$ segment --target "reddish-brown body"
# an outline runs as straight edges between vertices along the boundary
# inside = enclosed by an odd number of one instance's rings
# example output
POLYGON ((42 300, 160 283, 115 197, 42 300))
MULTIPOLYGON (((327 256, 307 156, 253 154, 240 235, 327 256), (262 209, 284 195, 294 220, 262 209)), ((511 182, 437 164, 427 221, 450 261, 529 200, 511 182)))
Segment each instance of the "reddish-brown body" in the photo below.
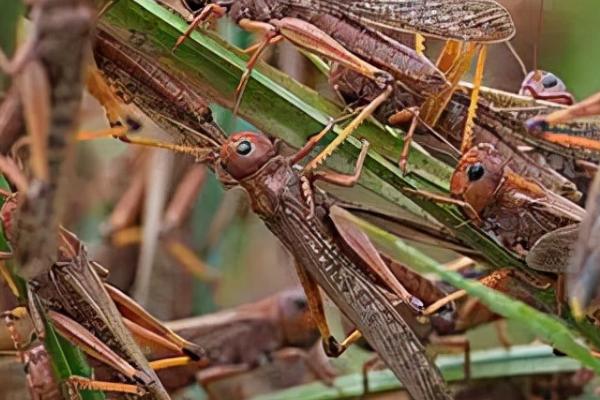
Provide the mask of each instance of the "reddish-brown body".
POLYGON ((525 257, 530 248, 545 234, 565 226, 580 222, 584 212, 580 207, 546 189, 542 186, 515 173, 508 167, 506 159, 500 155, 492 145, 483 143, 474 147, 462 157, 451 179, 451 192, 454 197, 465 201, 471 205, 481 221, 481 227, 510 249, 525 257))
POLYGON ((63 400, 63 394, 57 380, 55 378, 48 354, 42 344, 38 345, 24 353, 24 359, 25 369, 27 373, 27 385, 32 400, 63 400))
MULTIPOLYGON (((594 153, 581 154, 562 148, 547 148, 539 144, 534 153, 526 154, 517 150, 518 146, 536 144, 531 142, 523 123, 532 114, 528 113, 515 115, 511 113, 494 110, 493 107, 506 107, 502 105, 495 105, 480 97, 473 129, 473 143, 491 143, 504 158, 512 170, 533 180, 539 181, 546 187, 555 192, 576 200, 581 196, 572 180, 585 189, 589 180, 586 172, 577 167, 575 159, 594 159, 594 153)), ((330 77, 330 83, 343 97, 348 104, 366 105, 381 93, 381 89, 367 79, 352 71, 340 66, 335 66, 330 77)), ((446 106, 439 119, 433 128, 455 147, 459 148, 470 102, 469 95, 457 91, 446 106)), ((390 98, 379 107, 375 115, 382 123, 390 123, 390 117, 399 111, 411 107, 420 107, 424 102, 400 86, 396 85, 390 98)), ((423 134, 423 143, 427 144, 431 139, 428 130, 419 124, 416 132, 423 134)), ((433 139, 433 149, 445 149, 445 145, 433 139)))
MULTIPOLYGON (((318 342, 319 333, 311 317, 306 298, 302 290, 287 290, 257 302, 242 305, 232 310, 226 310, 213 314, 170 322, 168 326, 189 341, 201 344, 212 361, 208 368, 216 368, 236 365, 251 370, 272 357, 277 352, 286 348, 293 348, 304 352, 318 342)), ((191 383, 198 369, 197 365, 177 368, 159 373, 160 378, 170 390, 191 383)))

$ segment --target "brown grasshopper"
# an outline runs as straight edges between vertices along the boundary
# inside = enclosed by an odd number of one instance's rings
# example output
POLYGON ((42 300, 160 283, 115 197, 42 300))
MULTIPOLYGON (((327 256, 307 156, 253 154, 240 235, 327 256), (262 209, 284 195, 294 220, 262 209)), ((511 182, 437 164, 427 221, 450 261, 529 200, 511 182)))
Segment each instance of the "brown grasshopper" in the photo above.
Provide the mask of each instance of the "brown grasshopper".
POLYGON ((18 48, 14 58, 10 61, 0 51, 0 67, 14 78, 20 94, 31 145, 31 170, 36 183, 31 186, 30 201, 24 205, 21 219, 16 257, 22 267, 23 277, 31 278, 52 263, 58 236, 58 225, 64 211, 64 195, 72 148, 82 94, 82 81, 86 49, 93 25, 93 10, 88 0, 44 0, 32 2, 31 18, 33 22, 33 29, 28 41, 18 48), (71 50, 65 53, 65 47, 71 50))
POLYGON ((229 15, 244 29, 266 33, 265 37, 250 60, 248 69, 236 91, 235 112, 239 104, 241 94, 249 77, 249 72, 266 46, 278 38, 285 38, 304 50, 324 56, 375 82, 381 91, 337 137, 306 168, 313 169, 335 150, 392 92, 395 81, 417 96, 435 95, 451 90, 451 86, 442 73, 421 54, 385 35, 380 31, 409 31, 458 40, 485 43, 509 40, 514 35, 514 27, 510 16, 504 8, 494 1, 450 1, 437 3, 393 1, 353 1, 339 2, 328 0, 293 0, 279 1, 227 0, 223 1, 185 1, 188 8, 199 13, 179 42, 191 33, 198 24, 211 16, 229 15))
POLYGON ((2 316, 13 342, 19 360, 24 366, 26 374, 26 382, 29 393, 32 400, 63 400, 63 393, 57 380, 53 373, 49 357, 43 345, 39 344, 30 347, 26 344, 15 326, 15 322, 28 317, 25 308, 18 308, 16 309, 2 313, 2 316))
MULTIPOLYGON (((467 339, 460 335, 468 330, 483 324, 495 321, 500 318, 474 298, 467 297, 465 291, 457 291, 440 282, 431 281, 390 258, 382 254, 382 256, 392 272, 411 294, 417 297, 423 304, 423 310, 417 314, 408 312, 402 314, 423 342, 438 348, 458 348, 463 350, 465 358, 464 371, 466 380, 470 377, 470 347, 467 339)), ((550 283, 544 279, 539 280, 535 277, 518 270, 507 268, 494 271, 490 274, 482 277, 480 273, 472 275, 484 285, 507 294, 524 302, 537 309, 550 313, 555 313, 555 309, 546 305, 536 297, 541 289, 547 289, 550 283)), ((334 220, 343 220, 348 211, 336 208, 332 212, 334 220)), ((499 331, 500 340, 508 347, 508 342, 499 331)))
MULTIPOLYGON (((420 343, 377 284, 382 284, 413 307, 413 299, 395 279, 370 243, 362 238, 355 237, 356 242, 346 243, 329 217, 331 202, 324 193, 312 186, 311 180, 301 174, 295 165, 313 149, 318 140, 317 136, 290 158, 279 154, 277 144, 261 134, 244 132, 225 138, 215 139, 210 147, 185 150, 188 154, 199 154, 216 170, 221 181, 228 186, 239 185, 248 191, 251 206, 294 257, 298 266, 297 270, 307 294, 312 314, 315 319, 328 355, 339 355, 359 334, 352 335, 349 341, 340 344, 331 335, 324 316, 318 288, 323 288, 345 315, 349 317, 415 397, 437 399, 450 396, 436 367, 428 360, 420 343)), ((319 179, 348 186, 355 182, 366 154, 366 145, 359 159, 357 172, 351 176, 320 172, 314 174, 312 179, 319 179)), ((142 91, 159 90, 146 83, 145 72, 139 69, 126 80, 145 87, 142 91)), ((144 58, 127 47, 120 45, 129 58, 144 58)), ((183 87, 175 78, 169 77, 165 84, 183 87)), ((157 111, 150 109, 147 114, 152 118, 157 111)), ((165 73, 155 72, 153 76, 169 76, 165 73)), ((102 52, 102 47, 98 47, 95 54, 102 52)), ((116 75, 107 70, 109 78, 116 75)), ((103 40, 110 40, 107 35, 102 35, 103 40)), ((145 139, 141 144, 150 144, 145 139)), ((170 147, 162 142, 161 147, 170 147)), ((175 151, 179 146, 172 146, 175 151)))
MULTIPOLYGON (((596 224, 598 212, 597 208, 600 180, 596 172, 586 205, 586 216, 579 230, 565 228, 562 233, 566 240, 571 240, 575 248, 573 256, 569 261, 569 253, 563 252, 560 261, 566 263, 570 263, 568 274, 568 289, 572 307, 576 316, 580 317, 584 315, 586 309, 597 295, 596 287, 598 282, 596 246, 597 241, 596 224)), ((551 131, 555 126, 559 126, 574 119, 600 115, 600 94, 596 94, 566 109, 556 111, 546 116, 537 117, 528 121, 529 128, 539 131, 551 131)), ((550 135, 560 135, 556 133, 546 133, 550 135)))
POLYGON ((48 314, 60 333, 94 357, 118 371, 119 378, 135 388, 136 393, 147 393, 154 398, 168 398, 158 378, 133 340, 129 330, 137 334, 144 331, 135 327, 140 326, 163 337, 186 359, 180 362, 205 358, 201 348, 179 337, 148 314, 138 305, 115 288, 102 283, 99 273, 106 276, 106 270, 88 259, 84 246, 69 232, 63 231, 63 255, 57 264, 52 267, 47 275, 36 278, 32 283, 32 295, 43 305, 50 310, 48 314))
MULTIPOLYGON (((127 327, 140 325, 151 331, 163 336, 183 357, 180 362, 204 359, 204 354, 201 348, 184 340, 165 327, 117 289, 103 283, 100 276, 106 277, 107 271, 98 264, 88 259, 86 249, 76 237, 65 229, 61 229, 61 244, 59 251, 58 261, 45 273, 36 277, 29 282, 29 312, 38 336, 43 338, 45 334, 44 321, 46 314, 60 334, 98 360, 110 366, 118 373, 117 379, 125 382, 120 383, 97 381, 75 376, 70 377, 67 384, 78 389, 107 390, 142 395, 147 394, 151 398, 168 399, 166 392, 152 369, 135 343, 127 327), (121 315, 127 318, 128 323, 121 315)), ((13 236, 11 228, 18 197, 12 196, 6 200, 1 212, 4 231, 9 239, 13 236)))
POLYGON ((530 268, 539 271, 555 273, 559 276, 557 295, 559 310, 563 295, 563 275, 566 271, 565 257, 573 246, 572 233, 583 219, 585 211, 575 204, 545 188, 540 184, 516 173, 507 165, 507 161, 499 154, 491 144, 482 143, 474 147, 463 156, 452 177, 450 190, 453 197, 466 206, 466 214, 485 231, 519 256, 523 257, 530 268))
MULTIPOLYGON (((482 96, 477 105, 477 114, 474 120, 472 143, 492 143, 508 160, 511 168, 523 175, 539 181, 552 190, 576 200, 581 196, 575 185, 544 162, 539 162, 533 157, 518 150, 523 143, 515 136, 515 132, 525 132, 522 121, 505 112, 499 112, 488 102, 485 88, 481 88, 482 96)), ((469 95, 459 92, 454 93, 435 124, 430 126, 418 116, 413 119, 408 130, 408 139, 415 133, 427 133, 432 128, 444 141, 432 143, 431 147, 447 154, 448 142, 451 146, 449 151, 451 158, 455 153, 454 147, 461 147, 463 140, 462 133, 468 117, 468 109, 471 101, 469 95)), ((346 102, 357 104, 367 103, 379 93, 379 89, 364 78, 350 70, 335 66, 330 77, 330 83, 343 97, 346 102)), ((398 121, 394 118, 398 110, 420 107, 419 100, 397 85, 390 98, 377 110, 376 115, 379 120, 396 126, 398 121)), ((402 157, 406 160, 409 147, 405 145, 402 157)), ((497 97, 508 95, 497 91, 492 94, 497 97)))
MULTIPOLYGON (((508 248, 522 256, 528 255, 529 251, 542 236, 565 226, 581 222, 585 211, 575 204, 555 194, 536 182, 527 179, 514 172, 507 164, 507 160, 490 144, 483 143, 474 147, 463 156, 451 179, 451 189, 452 196, 469 204, 476 215, 470 216, 480 220, 482 229, 489 232, 508 248)), ((543 269, 543 264, 538 267, 543 269)))
POLYGON ((167 326, 189 341, 202 344, 212 361, 212 365, 199 371, 192 366, 176 368, 158 373, 162 381, 170 388, 180 387, 194 381, 194 376, 203 387, 209 388, 211 383, 248 372, 269 360, 297 357, 303 360, 314 375, 326 382, 332 377, 332 368, 319 362, 323 360, 309 358, 307 351, 318 343, 319 333, 316 325, 311 316, 306 297, 300 289, 282 291, 257 302, 242 305, 230 310, 224 310, 213 314, 169 322, 167 326))

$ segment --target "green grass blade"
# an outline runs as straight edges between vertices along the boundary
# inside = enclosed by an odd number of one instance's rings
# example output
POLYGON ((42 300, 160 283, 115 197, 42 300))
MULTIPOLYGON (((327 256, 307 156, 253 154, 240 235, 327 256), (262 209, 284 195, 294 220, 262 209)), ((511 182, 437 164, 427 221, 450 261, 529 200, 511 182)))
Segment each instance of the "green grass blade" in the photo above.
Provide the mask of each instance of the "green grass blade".
POLYGON ((522 302, 514 299, 498 291, 489 288, 477 281, 464 278, 458 273, 447 270, 437 262, 394 236, 348 213, 346 217, 365 231, 374 242, 383 246, 389 251, 389 255, 421 274, 435 274, 442 280, 459 289, 463 289, 470 295, 477 298, 494 312, 508 319, 512 319, 520 322, 535 335, 562 352, 579 361, 584 365, 600 373, 600 361, 592 356, 589 349, 579 343, 577 338, 564 322, 552 316, 542 313, 522 302))
MULTIPOLYGON (((477 351, 471 354, 472 379, 487 379, 534 375, 576 371, 582 367, 581 363, 568 357, 555 357, 551 347, 543 345, 529 345, 527 346, 514 346, 510 350, 496 349, 477 351)), ((333 400, 354 399, 363 393, 362 374, 352 374, 336 378, 331 387, 317 382, 255 397, 252 400, 333 400)), ((389 370, 375 371, 369 373, 369 385, 370 393, 378 393, 398 390, 403 387, 389 370)), ((441 356, 435 361, 447 381, 458 381, 464 379, 463 368, 464 361, 462 356, 441 356)))

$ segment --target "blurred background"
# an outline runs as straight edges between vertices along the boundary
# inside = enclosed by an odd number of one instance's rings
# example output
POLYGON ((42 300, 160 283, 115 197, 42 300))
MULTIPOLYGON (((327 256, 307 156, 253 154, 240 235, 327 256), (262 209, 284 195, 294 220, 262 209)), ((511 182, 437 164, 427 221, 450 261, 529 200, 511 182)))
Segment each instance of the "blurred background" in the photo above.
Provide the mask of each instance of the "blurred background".
MULTIPOLYGON (((166 151, 142 149, 126 145, 116 140, 107 139, 79 144, 78 181, 78 197, 71 199, 69 218, 64 224, 87 243, 93 258, 110 270, 110 281, 136 298, 153 314, 164 321, 208 313, 261 299, 282 289, 297 285, 296 273, 288 255, 259 219, 250 212, 245 195, 241 190, 225 191, 210 172, 166 151), (183 204, 172 202, 183 180, 191 190, 183 204), (148 280, 139 282, 140 270, 149 271, 148 280)), ((527 69, 539 68, 552 71, 561 77, 578 100, 600 90, 600 46, 595 41, 600 31, 598 20, 598 0, 499 0, 511 11, 517 27, 517 35, 512 42, 527 69)), ((326 78, 289 44, 283 43, 273 48, 265 59, 295 78, 333 98, 328 91, 326 78)), ((484 82, 488 86, 516 92, 523 78, 522 69, 505 45, 495 45, 490 52, 484 82)), ((83 129, 92 131, 107 127, 104 112, 91 96, 86 96, 82 115, 83 129)), ((359 371, 369 355, 356 347, 341 358, 332 362, 340 373, 359 371)), ((472 349, 500 346, 492 327, 486 326, 468 333, 472 349)), ((483 394, 477 385, 469 398, 516 398, 509 389, 522 383, 506 380, 497 395, 493 386, 483 383, 483 394)), ((242 49, 252 44, 254 39, 227 22, 221 22, 218 31, 242 49)), ((228 132, 253 129, 242 121, 232 118, 230 112, 214 106, 217 122, 228 132)), ((512 324, 508 330, 511 343, 526 343, 534 339, 512 324)), ((2 289, 1 309, 8 309, 13 300, 8 290, 2 289)), ((342 335, 334 307, 329 303, 328 312, 337 326, 337 337, 342 335)), ((4 21, 2 8, 7 0, 2 0, 0 6, 0 26, 9 26, 15 21, 4 21)), ((149 121, 144 121, 144 129, 156 134, 158 129, 149 121)), ((433 53, 440 46, 431 39, 427 44, 433 53)), ((0 43, 4 49, 10 49, 12 45, 0 36, 0 43)), ((0 399, 2 395, 4 385, 0 382, 0 399)), ((194 388, 194 399, 201 394, 194 388)))

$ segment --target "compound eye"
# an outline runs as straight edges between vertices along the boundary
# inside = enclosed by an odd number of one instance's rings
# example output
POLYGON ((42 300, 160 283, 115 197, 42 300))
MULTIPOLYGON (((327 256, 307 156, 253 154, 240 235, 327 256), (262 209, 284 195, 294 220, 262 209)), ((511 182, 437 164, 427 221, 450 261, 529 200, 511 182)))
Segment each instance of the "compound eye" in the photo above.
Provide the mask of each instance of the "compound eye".
POLYGON ((467 173, 469 181, 473 182, 478 180, 482 178, 485 172, 485 170, 482 164, 478 163, 471 165, 468 169, 467 173))
POLYGON ((205 8, 206 4, 206 0, 183 0, 182 2, 186 8, 192 12, 196 12, 201 10, 205 8))
POLYGON ((548 74, 542 79, 542 83, 543 87, 547 89, 552 88, 558 85, 558 79, 552 74, 548 74))
POLYGON ((237 154, 244 156, 245 156, 251 153, 253 149, 253 145, 250 141, 246 140, 243 140, 237 144, 236 150, 237 154))
POLYGON ((295 299, 294 302, 295 305, 298 310, 304 310, 308 308, 308 304, 307 300, 302 298, 303 299, 295 299))

